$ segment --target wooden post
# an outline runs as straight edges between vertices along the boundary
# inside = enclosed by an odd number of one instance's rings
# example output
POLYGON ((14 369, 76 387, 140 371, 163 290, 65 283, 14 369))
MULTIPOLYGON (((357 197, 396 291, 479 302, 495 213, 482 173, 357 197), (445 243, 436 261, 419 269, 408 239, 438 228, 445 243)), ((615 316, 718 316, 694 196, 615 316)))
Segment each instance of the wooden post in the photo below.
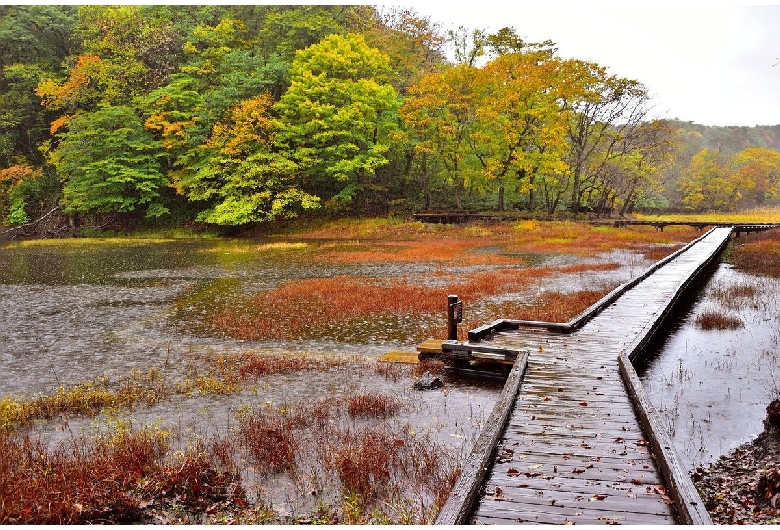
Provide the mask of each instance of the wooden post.
POLYGON ((448 295, 448 308, 447 317, 448 327, 447 340, 457 340, 458 325, 462 320, 462 301, 458 301, 458 296, 453 294, 448 295))

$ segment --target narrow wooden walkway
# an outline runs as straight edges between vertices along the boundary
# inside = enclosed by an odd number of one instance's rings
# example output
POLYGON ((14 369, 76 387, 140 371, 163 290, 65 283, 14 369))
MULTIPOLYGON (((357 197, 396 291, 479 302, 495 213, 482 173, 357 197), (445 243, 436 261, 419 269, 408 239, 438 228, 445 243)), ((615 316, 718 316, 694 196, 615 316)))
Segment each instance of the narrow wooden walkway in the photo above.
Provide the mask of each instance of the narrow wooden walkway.
POLYGON ((529 352, 526 371, 492 458, 492 466, 481 486, 475 506, 468 507, 471 515, 462 522, 509 524, 525 523, 536 524, 673 524, 681 522, 669 486, 662 477, 655 457, 661 452, 655 435, 645 433, 620 372, 618 357, 638 348, 655 329, 676 298, 683 295, 691 278, 721 249, 731 233, 730 228, 715 228, 669 262, 657 269, 570 334, 550 333, 547 329, 524 327, 492 332, 480 345, 529 352))

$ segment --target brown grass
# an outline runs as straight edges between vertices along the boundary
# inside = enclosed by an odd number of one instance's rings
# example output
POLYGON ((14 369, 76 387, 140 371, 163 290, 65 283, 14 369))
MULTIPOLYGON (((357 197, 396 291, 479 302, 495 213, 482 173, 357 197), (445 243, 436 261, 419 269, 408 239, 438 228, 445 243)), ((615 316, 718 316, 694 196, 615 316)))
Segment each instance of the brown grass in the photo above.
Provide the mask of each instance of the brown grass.
POLYGON ((739 239, 733 257, 733 263, 739 269, 752 274, 773 277, 780 277, 780 230, 775 229, 767 231, 749 234, 739 239))
POLYGON ((352 395, 347 398, 347 410, 350 416, 365 418, 371 417, 376 418, 386 418, 397 414, 403 407, 403 402, 395 397, 382 394, 372 394, 359 392, 352 395))
MULTIPOLYGON (((277 288, 257 296, 251 303, 256 309, 255 315, 244 315, 229 311, 216 316, 215 321, 219 328, 234 337, 246 340, 275 339, 293 339, 307 336, 325 328, 333 328, 357 320, 389 314, 397 315, 430 316, 445 314, 448 293, 457 293, 463 299, 473 303, 487 297, 510 292, 522 292, 543 278, 557 273, 572 274, 592 270, 611 270, 619 266, 611 263, 525 269, 502 269, 475 272, 460 278, 452 278, 451 283, 441 286, 418 285, 398 280, 382 284, 365 278, 353 277, 318 278, 288 282, 277 288)), ((551 299, 543 301, 541 305, 550 308, 555 304, 554 295, 550 295, 551 299)))
POLYGON ((300 445, 293 429, 293 423, 290 416, 262 411, 240 419, 239 434, 249 453, 255 466, 262 472, 273 473, 293 470, 295 466, 295 457, 300 445))
POLYGON ((335 470, 342 487, 346 495, 359 495, 364 502, 371 501, 381 494, 385 493, 390 482, 393 457, 397 447, 403 447, 404 441, 395 439, 387 433, 380 430, 367 429, 354 433, 348 430, 332 446, 327 464, 329 468, 335 470))
POLYGON ((728 315, 715 311, 705 311, 696 316, 695 323, 699 328, 706 330, 729 330, 738 329, 744 327, 743 321, 737 317, 728 315))
POLYGON ((115 523, 137 521, 143 518, 144 511, 156 502, 163 504, 165 499, 196 512, 202 512, 215 503, 236 497, 243 499, 243 493, 232 470, 216 470, 226 463, 207 451, 201 444, 187 450, 170 459, 165 458, 167 443, 165 436, 157 431, 142 430, 134 432, 123 432, 94 440, 76 439, 51 449, 38 440, 0 434, 0 523, 5 524, 60 524, 115 523))
MULTIPOLYGON (((648 246, 654 246, 649 252, 659 257, 672 253, 680 243, 697 237, 697 231, 683 229, 660 232, 650 227, 624 228, 594 227, 583 223, 527 221, 515 223, 466 226, 432 226, 388 220, 374 221, 338 222, 300 236, 304 238, 332 238, 331 242, 323 243, 311 257, 331 263, 359 263, 382 262, 427 263, 433 265, 434 271, 412 281, 395 279, 348 276, 318 278, 290 281, 255 296, 246 303, 218 311, 211 319, 217 330, 236 338, 248 340, 296 340, 326 333, 337 335, 345 330, 359 327, 360 322, 386 317, 428 322, 445 313, 447 294, 455 293, 469 304, 500 294, 525 292, 551 275, 615 269, 619 264, 580 264, 567 267, 526 267, 527 254, 563 252, 586 256, 619 248, 642 250, 648 246), (450 263, 460 267, 477 265, 483 269, 457 276, 446 269, 450 263)), ((406 331, 409 336, 426 335, 426 324, 406 331)))

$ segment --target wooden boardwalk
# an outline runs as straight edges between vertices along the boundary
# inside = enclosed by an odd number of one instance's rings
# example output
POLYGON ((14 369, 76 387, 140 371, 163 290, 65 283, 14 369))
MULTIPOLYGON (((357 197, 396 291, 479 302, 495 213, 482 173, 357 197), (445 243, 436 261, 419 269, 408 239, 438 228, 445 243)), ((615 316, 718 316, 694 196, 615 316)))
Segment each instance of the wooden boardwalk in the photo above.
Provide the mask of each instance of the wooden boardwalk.
POLYGON ((730 228, 715 228, 610 302, 607 306, 583 316, 586 323, 571 325, 572 333, 553 333, 542 323, 533 328, 512 320, 496 326, 478 345, 496 347, 498 351, 527 352, 517 360, 526 363, 524 375, 515 374, 518 390, 501 416, 496 445, 480 458, 491 465, 475 464, 475 471, 464 466, 464 476, 439 517, 438 523, 559 524, 672 524, 684 522, 709 522, 705 510, 696 504, 698 497, 692 490, 684 470, 677 469, 674 452, 664 433, 655 432, 645 416, 649 405, 639 385, 628 358, 639 351, 692 280, 721 251, 731 232, 730 228), (480 485, 467 483, 478 479, 480 485))

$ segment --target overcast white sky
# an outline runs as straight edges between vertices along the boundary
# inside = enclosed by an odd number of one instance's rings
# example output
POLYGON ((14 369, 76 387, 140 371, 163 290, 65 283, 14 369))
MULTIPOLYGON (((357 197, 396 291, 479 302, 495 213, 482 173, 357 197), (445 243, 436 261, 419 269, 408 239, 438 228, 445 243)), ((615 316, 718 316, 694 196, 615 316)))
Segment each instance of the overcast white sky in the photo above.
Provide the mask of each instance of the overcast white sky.
POLYGON ((533 43, 549 39, 556 43, 559 56, 593 61, 607 67, 610 73, 638 80, 647 86, 653 97, 655 114, 659 117, 680 119, 707 125, 780 125, 780 65, 774 66, 780 59, 780 3, 759 5, 722 4, 709 2, 689 2, 642 4, 627 1, 619 5, 593 2, 499 2, 474 0, 468 3, 460 1, 446 3, 423 1, 403 5, 412 7, 419 15, 426 15, 446 29, 462 26, 472 29, 496 30, 506 26, 514 27, 520 36, 533 43))

